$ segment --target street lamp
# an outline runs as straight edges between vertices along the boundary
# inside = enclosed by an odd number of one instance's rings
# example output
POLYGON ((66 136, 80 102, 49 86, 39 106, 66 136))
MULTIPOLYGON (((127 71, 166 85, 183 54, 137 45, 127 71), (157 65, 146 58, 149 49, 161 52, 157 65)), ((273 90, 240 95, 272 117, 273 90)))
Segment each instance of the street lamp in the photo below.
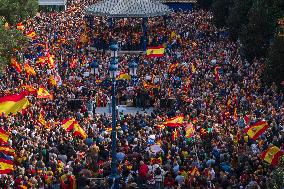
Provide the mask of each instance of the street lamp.
POLYGON ((138 65, 135 61, 131 61, 128 66, 130 71, 130 75, 133 76, 137 76, 137 71, 138 65))
POLYGON ((99 65, 95 59, 90 66, 91 66, 91 73, 97 75, 99 74, 99 65))
POLYGON ((119 189, 119 176, 117 168, 117 155, 116 150, 117 146, 116 135, 116 107, 115 88, 115 84, 118 68, 118 64, 117 53, 118 47, 116 44, 112 44, 110 47, 111 53, 111 62, 109 68, 110 77, 112 81, 112 127, 111 136, 112 142, 111 153, 112 157, 111 168, 111 174, 109 178, 112 182, 113 186, 112 188, 115 189, 119 189))

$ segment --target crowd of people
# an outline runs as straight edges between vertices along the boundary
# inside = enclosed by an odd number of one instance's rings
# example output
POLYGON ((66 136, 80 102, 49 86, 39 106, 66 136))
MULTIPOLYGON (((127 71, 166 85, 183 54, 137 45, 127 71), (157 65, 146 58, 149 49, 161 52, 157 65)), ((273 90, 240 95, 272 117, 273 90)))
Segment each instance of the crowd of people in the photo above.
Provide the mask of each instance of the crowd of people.
MULTIPOLYGON (((240 57, 240 43, 232 41, 213 25, 211 12, 202 10, 173 12, 165 27, 163 18, 149 18, 148 46, 166 42, 164 56, 159 58, 150 58, 143 54, 119 54, 119 70, 127 73, 129 62, 135 60, 138 64, 138 82, 134 84, 129 80, 118 82, 117 98, 119 104, 123 101, 131 102, 130 105, 147 107, 153 105, 155 110, 150 114, 145 113, 129 114, 121 113, 117 115, 117 157, 120 188, 153 188, 157 189, 196 188, 270 188, 271 172, 276 168, 263 161, 260 154, 272 144, 284 150, 284 124, 283 91, 275 84, 268 86, 261 84, 260 77, 264 67, 263 60, 246 61, 240 57), (256 140, 249 138, 243 129, 260 120, 266 120, 270 127, 256 140), (161 126, 165 120, 178 115, 184 115, 184 125, 174 128, 161 126), (184 126, 192 123, 195 130, 194 135, 188 138, 184 126), (164 105, 163 99, 173 99, 171 106, 164 105), (173 133, 180 133, 173 137, 173 133)), ((141 20, 119 19, 111 30, 106 18, 96 18, 92 27, 83 10, 97 0, 69 0, 67 11, 57 12, 40 12, 33 18, 23 21, 25 32, 33 30, 36 34, 27 48, 16 54, 34 67, 36 74, 29 77, 24 73, 18 73, 10 65, 1 76, 0 97, 20 92, 24 84, 37 88, 42 85, 53 95, 53 99, 39 99, 32 95, 28 98, 32 105, 16 115, 0 115, 0 126, 11 134, 8 144, 16 150, 16 154, 13 158, 15 170, 11 173, 0 175, 0 188, 30 188, 67 189, 76 188, 80 189, 111 188, 111 183, 107 180, 111 172, 111 116, 107 114, 101 115, 96 113, 96 107, 106 105, 111 97, 108 68, 110 60, 110 52, 93 48, 99 40, 107 43, 114 39, 121 42, 122 47, 139 46, 143 32, 139 30, 141 20), (71 117, 75 118, 86 133, 86 138, 76 136, 62 128, 62 121, 71 117), (39 63, 39 57, 46 56, 47 51, 52 55, 56 66, 51 69, 47 62, 39 63), (70 99, 80 99, 81 106, 72 109, 68 106, 70 99), (48 128, 38 122, 41 112, 48 123, 48 128), (91 66, 96 61, 99 65, 99 74, 94 73, 91 66), (49 81, 51 76, 56 78, 56 85, 49 81)))

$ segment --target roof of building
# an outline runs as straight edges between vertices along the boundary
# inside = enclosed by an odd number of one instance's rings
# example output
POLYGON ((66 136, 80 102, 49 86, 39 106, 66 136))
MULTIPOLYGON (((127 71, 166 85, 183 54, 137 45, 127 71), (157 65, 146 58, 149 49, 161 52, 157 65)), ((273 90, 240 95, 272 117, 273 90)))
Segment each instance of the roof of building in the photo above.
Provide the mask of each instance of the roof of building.
POLYGON ((171 13, 172 12, 170 8, 168 6, 156 1, 150 0, 103 0, 93 5, 92 5, 86 9, 86 13, 90 15, 98 16, 119 17, 117 18, 136 17, 142 18, 147 17, 152 17, 166 15, 171 13))

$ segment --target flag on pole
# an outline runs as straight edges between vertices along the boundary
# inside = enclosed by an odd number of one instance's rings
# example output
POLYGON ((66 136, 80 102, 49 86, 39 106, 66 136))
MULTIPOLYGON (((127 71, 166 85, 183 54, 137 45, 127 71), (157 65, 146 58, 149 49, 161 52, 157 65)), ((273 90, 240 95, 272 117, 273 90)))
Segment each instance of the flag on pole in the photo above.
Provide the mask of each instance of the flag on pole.
POLYGON ((179 136, 179 131, 175 129, 172 133, 172 140, 175 141, 179 136))
POLYGON ((244 129, 244 132, 247 133, 248 136, 255 140, 265 131, 266 131, 269 126, 267 122, 262 120, 263 121, 259 121, 252 125, 244 129))
POLYGON ((181 115, 171 118, 168 119, 162 124, 169 127, 175 127, 182 126, 183 124, 184 116, 182 115, 181 115))
POLYGON ((12 58, 11 60, 11 64, 14 69, 19 73, 23 72, 22 71, 22 65, 15 59, 17 58, 12 58))
POLYGON ((76 121, 75 118, 68 118, 64 120, 63 120, 61 124, 64 129, 69 132, 73 130, 75 122, 76 121))
POLYGON ((74 126, 73 130, 74 128, 73 132, 74 136, 78 136, 84 139, 88 138, 87 137, 87 135, 80 125, 77 123, 77 120, 74 124, 74 126))
POLYGON ((27 63, 25 63, 24 66, 26 72, 28 76, 31 75, 36 75, 36 73, 34 69, 35 68, 33 68, 27 63))
POLYGON ((160 57, 164 56, 165 50, 165 49, 161 44, 160 46, 154 47, 148 47, 146 51, 146 52, 147 57, 152 57, 152 58, 156 57, 160 57))
POLYGON ((41 87, 40 86, 37 92, 37 98, 46 98, 53 99, 53 95, 48 92, 45 88, 41 87))

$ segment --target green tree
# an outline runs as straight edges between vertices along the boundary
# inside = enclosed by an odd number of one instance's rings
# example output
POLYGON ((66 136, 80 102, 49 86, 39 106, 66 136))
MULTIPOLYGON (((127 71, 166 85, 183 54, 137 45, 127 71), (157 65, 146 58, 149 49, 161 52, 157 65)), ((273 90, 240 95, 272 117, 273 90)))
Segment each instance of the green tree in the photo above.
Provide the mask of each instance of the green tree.
POLYGON ((0 0, 0 70, 2 70, 6 65, 10 63, 10 60, 14 53, 15 49, 23 48, 28 44, 28 39, 20 32, 15 29, 15 24, 28 18, 32 16, 36 13, 38 6, 38 0, 0 0), (10 26, 9 28, 5 28, 4 25, 7 22, 10 26))
POLYGON ((197 4, 199 7, 207 9, 210 8, 213 2, 213 0, 197 0, 197 4))
POLYGON ((213 5, 212 3, 212 8, 213 16, 214 14, 213 20, 216 26, 220 28, 221 27, 225 27, 226 25, 226 18, 228 17, 229 13, 229 9, 232 5, 233 1, 231 0, 214 0, 213 5))
POLYGON ((264 82, 268 84, 274 82, 279 85, 284 79, 284 37, 277 37, 274 41, 269 49, 267 60, 265 66, 265 70, 262 77, 264 82))
POLYGON ((267 50, 274 35, 276 27, 277 21, 280 15, 279 7, 274 6, 273 1, 261 0, 255 0, 248 14, 248 24, 241 26, 240 35, 240 39, 243 46, 242 49, 247 59, 251 60, 255 57, 265 57, 267 54, 267 50))
POLYGON ((242 26, 247 24, 249 20, 248 17, 248 13, 253 3, 253 0, 245 0, 247 1, 241 0, 234 0, 233 2, 233 6, 231 7, 229 11, 229 15, 227 19, 227 23, 229 30, 230 35, 233 40, 234 40, 238 39, 239 33, 242 27, 242 26))

